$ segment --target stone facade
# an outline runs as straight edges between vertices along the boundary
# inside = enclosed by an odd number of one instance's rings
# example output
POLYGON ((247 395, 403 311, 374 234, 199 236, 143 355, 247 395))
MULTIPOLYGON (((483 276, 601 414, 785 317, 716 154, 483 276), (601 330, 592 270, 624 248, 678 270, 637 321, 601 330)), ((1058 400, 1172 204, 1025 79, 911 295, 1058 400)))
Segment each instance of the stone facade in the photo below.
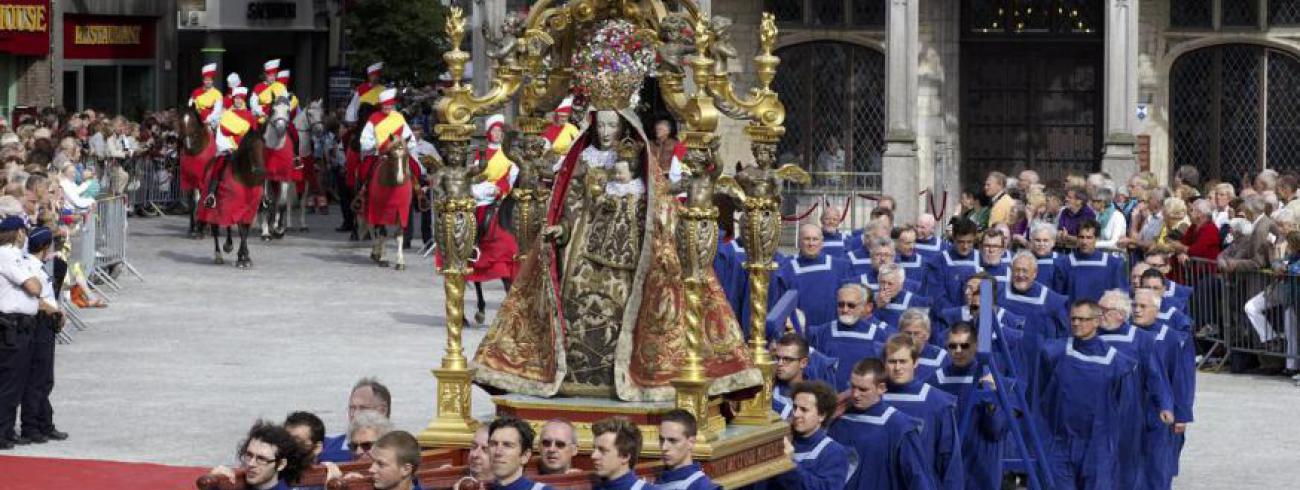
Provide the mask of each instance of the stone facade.
POLYGON ((15 71, 16 85, 16 105, 23 106, 45 107, 54 104, 54 89, 51 60, 47 57, 14 57, 18 64, 15 71))

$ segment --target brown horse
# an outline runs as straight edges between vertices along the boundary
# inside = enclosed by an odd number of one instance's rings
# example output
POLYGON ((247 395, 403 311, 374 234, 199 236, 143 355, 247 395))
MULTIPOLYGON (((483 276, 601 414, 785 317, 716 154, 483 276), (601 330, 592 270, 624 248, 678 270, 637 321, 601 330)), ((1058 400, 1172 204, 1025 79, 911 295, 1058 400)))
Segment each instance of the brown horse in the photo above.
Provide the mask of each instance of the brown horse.
POLYGON ((196 215, 201 203, 202 191, 207 188, 206 178, 208 167, 215 157, 216 145, 212 132, 196 110, 189 108, 181 114, 180 125, 181 145, 180 160, 181 193, 189 196, 190 214, 189 237, 197 239, 203 236, 203 224, 196 221, 196 215))
POLYGON ((403 140, 392 140, 384 154, 367 158, 366 177, 359 187, 356 209, 363 214, 373 241, 371 259, 383 268, 389 265, 383 256, 384 243, 387 238, 387 225, 396 226, 397 256, 395 270, 403 270, 405 266, 403 245, 405 230, 409 223, 409 212, 412 198, 417 199, 422 207, 427 205, 425 197, 417 192, 418 186, 412 183, 418 176, 418 165, 411 157, 403 140))
POLYGON ((218 158, 210 175, 209 194, 204 204, 214 242, 214 264, 224 264, 223 250, 219 243, 219 227, 227 228, 227 237, 224 252, 232 252, 233 245, 230 234, 231 227, 238 226, 240 241, 236 265, 240 268, 250 268, 252 264, 247 245, 247 238, 261 203, 265 178, 265 143, 258 131, 250 131, 244 137, 238 148, 232 153, 218 158))

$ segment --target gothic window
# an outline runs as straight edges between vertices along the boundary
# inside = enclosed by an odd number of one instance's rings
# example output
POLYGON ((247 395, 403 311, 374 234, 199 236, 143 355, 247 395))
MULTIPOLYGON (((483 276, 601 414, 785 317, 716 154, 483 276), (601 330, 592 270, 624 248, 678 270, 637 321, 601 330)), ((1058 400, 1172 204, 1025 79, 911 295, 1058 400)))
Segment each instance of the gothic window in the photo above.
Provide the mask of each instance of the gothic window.
POLYGON ((1008 34, 1019 35, 1046 35, 1093 36, 1100 32, 1104 20, 1101 14, 1103 3, 1095 0, 965 0, 964 5, 968 33, 979 35, 1008 34))
POLYGON ((1194 28, 1209 29, 1213 28, 1213 10, 1214 0, 1171 0, 1170 17, 1170 25, 1175 28, 1194 28))
POLYGON ((1232 44, 1204 48, 1180 56, 1171 70, 1171 140, 1173 168, 1183 165, 1196 166, 1209 178, 1226 179, 1254 174, 1265 168, 1300 169, 1300 60, 1289 54, 1257 45, 1232 44))
POLYGON ((844 150, 846 170, 852 172, 878 172, 884 145, 884 55, 878 51, 856 45, 834 42, 812 42, 784 48, 775 53, 783 60, 773 84, 786 108, 786 131, 779 148, 779 157, 782 162, 794 161, 807 169, 818 170, 813 166, 819 156, 836 146, 844 150))
POLYGON ((822 28, 874 27, 883 29, 887 13, 887 0, 764 0, 764 10, 773 14, 779 23, 789 25, 822 28))
POLYGON ((1256 27, 1258 22, 1258 0, 1220 0, 1222 13, 1222 25, 1226 27, 1256 27))

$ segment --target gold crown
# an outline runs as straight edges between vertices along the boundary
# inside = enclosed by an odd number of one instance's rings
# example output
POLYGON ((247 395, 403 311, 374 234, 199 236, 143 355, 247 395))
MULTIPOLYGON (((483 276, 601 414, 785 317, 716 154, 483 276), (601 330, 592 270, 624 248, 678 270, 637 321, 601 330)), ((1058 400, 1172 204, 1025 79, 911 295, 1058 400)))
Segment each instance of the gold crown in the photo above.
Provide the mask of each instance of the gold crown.
POLYGON ((618 145, 616 150, 619 159, 628 161, 632 163, 637 163, 643 149, 643 144, 635 139, 629 137, 622 140, 618 145))

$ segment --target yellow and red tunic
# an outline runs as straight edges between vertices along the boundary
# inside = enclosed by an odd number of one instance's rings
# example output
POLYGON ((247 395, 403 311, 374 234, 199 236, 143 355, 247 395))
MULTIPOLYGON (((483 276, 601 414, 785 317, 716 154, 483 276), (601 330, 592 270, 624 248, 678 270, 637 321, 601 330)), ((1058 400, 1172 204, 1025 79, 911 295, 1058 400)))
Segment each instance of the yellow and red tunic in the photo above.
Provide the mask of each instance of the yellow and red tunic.
POLYGON ((209 121, 214 110, 219 110, 223 105, 223 97, 221 91, 214 88, 210 88, 198 87, 192 91, 189 103, 192 106, 199 112, 200 119, 204 121, 209 121))

